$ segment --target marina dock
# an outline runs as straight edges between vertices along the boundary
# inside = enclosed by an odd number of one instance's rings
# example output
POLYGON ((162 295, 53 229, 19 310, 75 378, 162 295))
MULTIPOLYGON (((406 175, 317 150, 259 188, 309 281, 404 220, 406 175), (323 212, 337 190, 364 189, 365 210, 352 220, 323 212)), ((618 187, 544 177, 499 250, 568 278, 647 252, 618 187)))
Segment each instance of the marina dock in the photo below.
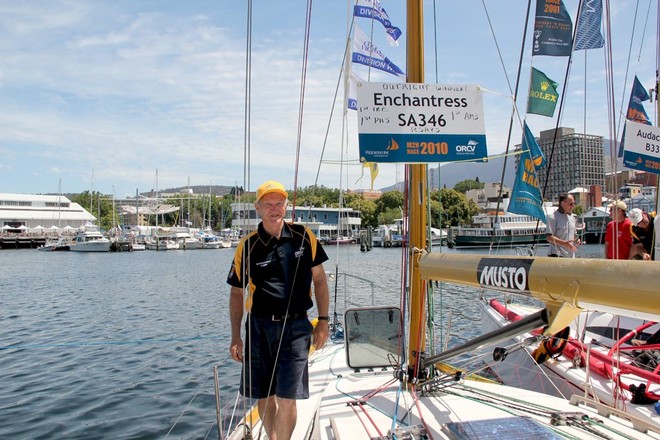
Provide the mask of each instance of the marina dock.
POLYGON ((35 249, 46 244, 46 236, 44 235, 33 236, 29 235, 2 235, 0 238, 0 249, 10 249, 31 248, 35 249))

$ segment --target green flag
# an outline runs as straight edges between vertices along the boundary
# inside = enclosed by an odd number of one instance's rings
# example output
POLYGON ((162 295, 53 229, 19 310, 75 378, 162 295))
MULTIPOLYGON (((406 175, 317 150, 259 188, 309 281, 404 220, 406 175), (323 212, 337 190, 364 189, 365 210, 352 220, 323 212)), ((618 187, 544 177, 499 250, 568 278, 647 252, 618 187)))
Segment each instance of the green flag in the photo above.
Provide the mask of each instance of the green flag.
POLYGON ((545 116, 552 117, 558 100, 557 84, 542 72, 532 67, 532 70, 528 100, 527 113, 531 113, 545 116))

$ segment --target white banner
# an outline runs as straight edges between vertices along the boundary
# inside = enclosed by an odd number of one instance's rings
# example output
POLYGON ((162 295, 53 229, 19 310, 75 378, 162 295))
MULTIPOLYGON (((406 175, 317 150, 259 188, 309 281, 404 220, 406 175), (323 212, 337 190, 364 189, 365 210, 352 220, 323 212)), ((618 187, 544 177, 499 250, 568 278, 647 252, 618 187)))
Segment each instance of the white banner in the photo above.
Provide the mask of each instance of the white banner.
POLYGON ((369 162, 437 162, 481 159, 487 157, 482 91, 475 85, 453 85, 433 84, 360 82, 357 87, 358 97, 358 117, 361 160, 369 162))
POLYGON ((629 168, 645 171, 656 174, 660 174, 660 128, 627 120, 625 128, 625 138, 623 156, 624 165, 629 168))

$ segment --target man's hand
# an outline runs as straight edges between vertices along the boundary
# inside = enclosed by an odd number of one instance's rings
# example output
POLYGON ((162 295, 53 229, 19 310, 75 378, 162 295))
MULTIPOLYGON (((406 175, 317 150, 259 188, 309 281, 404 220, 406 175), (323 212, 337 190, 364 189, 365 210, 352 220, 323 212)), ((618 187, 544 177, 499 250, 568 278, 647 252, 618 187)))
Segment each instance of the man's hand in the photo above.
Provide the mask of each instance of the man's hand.
POLYGON ((313 332, 313 343, 316 349, 316 350, 320 350, 326 345, 329 335, 329 324, 327 320, 318 320, 313 332))
POLYGON ((572 252, 576 252, 577 250, 577 248, 573 241, 565 241, 566 245, 563 247, 565 248, 569 251, 572 252))
POLYGON ((233 360, 234 360, 238 362, 242 362, 243 360, 243 344, 242 340, 239 338, 236 340, 232 340, 232 342, 230 346, 230 354, 233 360))

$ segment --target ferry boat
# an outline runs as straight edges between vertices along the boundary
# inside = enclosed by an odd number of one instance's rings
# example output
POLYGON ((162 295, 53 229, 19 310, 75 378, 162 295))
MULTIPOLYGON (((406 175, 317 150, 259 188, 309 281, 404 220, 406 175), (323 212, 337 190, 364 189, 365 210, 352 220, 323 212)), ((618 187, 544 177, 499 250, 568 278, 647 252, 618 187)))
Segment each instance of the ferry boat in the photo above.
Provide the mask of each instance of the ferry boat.
POLYGON ((504 245, 542 244, 546 242, 546 225, 532 216, 509 213, 492 213, 479 214, 472 217, 472 225, 468 227, 451 227, 448 232, 448 247, 452 248, 467 247, 486 247, 504 245))

